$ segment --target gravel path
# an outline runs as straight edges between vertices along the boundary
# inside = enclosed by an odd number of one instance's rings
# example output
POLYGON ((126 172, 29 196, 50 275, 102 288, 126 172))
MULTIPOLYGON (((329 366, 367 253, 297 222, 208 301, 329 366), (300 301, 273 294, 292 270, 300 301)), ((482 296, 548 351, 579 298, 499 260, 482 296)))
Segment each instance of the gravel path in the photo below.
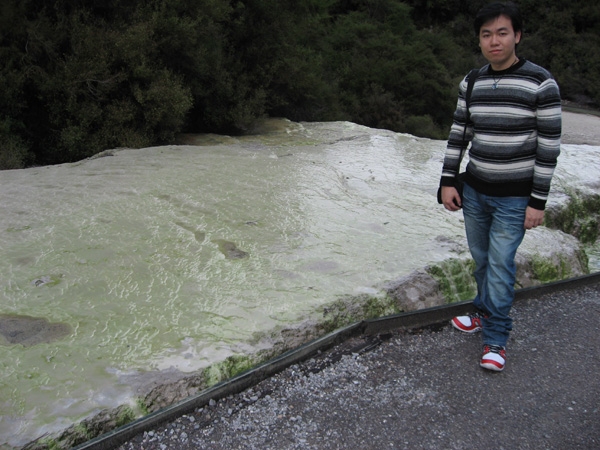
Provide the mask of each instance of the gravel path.
POLYGON ((482 449, 585 449, 600 448, 600 363, 597 350, 600 346, 600 284, 569 291, 552 293, 516 302, 513 311, 515 326, 509 344, 506 370, 498 374, 479 368, 480 336, 465 335, 446 325, 437 330, 426 329, 368 338, 354 338, 314 358, 293 366, 241 393, 215 402, 152 431, 144 432, 122 446, 118 450, 157 449, 274 449, 482 449))

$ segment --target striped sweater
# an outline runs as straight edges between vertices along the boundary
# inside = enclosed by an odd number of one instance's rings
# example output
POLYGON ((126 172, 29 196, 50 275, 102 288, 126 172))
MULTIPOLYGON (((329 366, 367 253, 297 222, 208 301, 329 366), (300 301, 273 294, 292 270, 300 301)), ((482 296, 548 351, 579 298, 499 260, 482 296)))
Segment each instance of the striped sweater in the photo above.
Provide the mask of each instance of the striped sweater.
POLYGON ((469 106, 470 115, 464 141, 463 132, 467 121, 465 98, 467 83, 466 77, 460 84, 458 102, 446 150, 440 185, 452 186, 466 148, 471 140, 467 169, 466 182, 478 192, 491 196, 526 196, 530 198, 529 206, 541 210, 545 208, 551 181, 560 151, 561 123, 561 100, 558 86, 550 73, 543 68, 521 58, 518 63, 506 70, 495 72, 488 64, 482 68, 474 86, 469 106))

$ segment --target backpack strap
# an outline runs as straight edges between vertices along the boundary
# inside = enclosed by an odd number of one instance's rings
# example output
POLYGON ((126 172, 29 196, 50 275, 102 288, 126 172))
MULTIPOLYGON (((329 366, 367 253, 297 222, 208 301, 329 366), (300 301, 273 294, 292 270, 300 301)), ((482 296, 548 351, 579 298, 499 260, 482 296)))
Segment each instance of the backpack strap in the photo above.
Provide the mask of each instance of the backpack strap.
POLYGON ((467 77, 467 89, 465 94, 466 112, 466 120, 464 129, 463 134, 463 141, 464 141, 466 134, 467 125, 470 120, 470 111, 469 111, 471 96, 475 82, 479 75, 479 69, 475 68, 477 69, 472 69, 469 73, 467 77))

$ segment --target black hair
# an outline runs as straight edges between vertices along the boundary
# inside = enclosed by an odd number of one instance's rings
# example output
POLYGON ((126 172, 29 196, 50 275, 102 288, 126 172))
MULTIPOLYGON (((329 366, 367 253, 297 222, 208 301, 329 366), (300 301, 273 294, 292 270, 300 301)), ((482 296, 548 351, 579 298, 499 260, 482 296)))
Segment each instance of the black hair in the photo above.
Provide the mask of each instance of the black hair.
POLYGON ((480 9, 475 18, 474 25, 475 34, 479 36, 481 28, 484 24, 503 15, 507 16, 511 20, 514 32, 522 32, 523 26, 522 16, 518 7, 515 3, 508 1, 510 2, 497 2, 489 4, 480 9))

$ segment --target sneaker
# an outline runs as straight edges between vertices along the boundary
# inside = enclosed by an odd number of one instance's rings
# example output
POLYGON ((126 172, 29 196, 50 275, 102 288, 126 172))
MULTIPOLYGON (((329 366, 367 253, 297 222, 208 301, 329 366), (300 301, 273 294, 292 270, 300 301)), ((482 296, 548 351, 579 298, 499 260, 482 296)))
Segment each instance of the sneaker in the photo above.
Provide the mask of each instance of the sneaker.
POLYGON ((482 319, 489 317, 481 312, 475 312, 464 316, 458 316, 453 318, 451 322, 454 327, 460 331, 467 333, 474 333, 482 330, 482 319))
POLYGON ((484 344, 483 348, 483 352, 480 364, 480 366, 486 369, 496 371, 501 371, 505 368, 506 355, 506 351, 504 347, 494 345, 484 344))

